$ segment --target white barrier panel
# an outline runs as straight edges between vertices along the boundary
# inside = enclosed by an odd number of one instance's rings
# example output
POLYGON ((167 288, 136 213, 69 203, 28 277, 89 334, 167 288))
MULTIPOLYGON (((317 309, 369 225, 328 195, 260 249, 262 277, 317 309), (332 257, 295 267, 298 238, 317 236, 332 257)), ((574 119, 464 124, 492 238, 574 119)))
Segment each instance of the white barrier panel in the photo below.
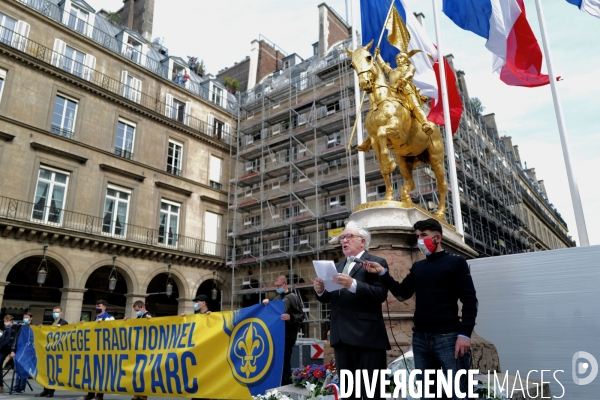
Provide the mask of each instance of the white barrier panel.
POLYGON ((496 345, 499 353, 501 370, 514 375, 518 371, 523 380, 531 370, 530 379, 541 380, 541 371, 544 370, 543 380, 550 383, 553 399, 560 398, 567 400, 596 400, 600 398, 600 377, 598 373, 598 361, 600 357, 600 246, 583 247, 470 260, 471 271, 479 301, 476 332, 496 345))

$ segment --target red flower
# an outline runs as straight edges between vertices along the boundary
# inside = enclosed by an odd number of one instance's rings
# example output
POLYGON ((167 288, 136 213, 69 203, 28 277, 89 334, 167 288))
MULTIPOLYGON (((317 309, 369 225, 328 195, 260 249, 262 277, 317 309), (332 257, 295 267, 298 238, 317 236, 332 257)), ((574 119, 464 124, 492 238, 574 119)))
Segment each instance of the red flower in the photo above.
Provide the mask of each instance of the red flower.
POLYGON ((317 378, 321 378, 325 376, 325 374, 322 370, 318 369, 314 371, 313 375, 317 378))

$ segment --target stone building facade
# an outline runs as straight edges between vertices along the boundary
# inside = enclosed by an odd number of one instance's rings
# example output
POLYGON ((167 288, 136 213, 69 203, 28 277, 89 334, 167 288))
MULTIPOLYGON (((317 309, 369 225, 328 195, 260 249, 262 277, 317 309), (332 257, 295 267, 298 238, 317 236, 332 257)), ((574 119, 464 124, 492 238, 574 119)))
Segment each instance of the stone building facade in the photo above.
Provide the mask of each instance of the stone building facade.
POLYGON ((192 311, 192 300, 198 293, 215 294, 212 309, 220 309, 222 303, 229 305, 230 281, 225 273, 225 220, 227 212, 227 182, 235 105, 230 103, 224 86, 217 81, 197 76, 183 59, 169 55, 165 48, 150 43, 153 0, 138 0, 129 17, 131 29, 115 22, 110 12, 92 10, 84 1, 70 0, 44 2, 25 0, 11 0, 0 3, 0 224, 0 298, 3 314, 12 314, 19 320, 25 308, 33 310, 35 322, 50 322, 53 305, 62 304, 67 322, 93 318, 96 299, 108 299, 109 311, 118 316, 130 315, 132 302, 145 299, 150 311, 158 316, 192 311), (36 281, 42 270, 48 272, 44 284, 38 285, 36 281), (115 290, 109 290, 109 278, 116 278, 115 290))

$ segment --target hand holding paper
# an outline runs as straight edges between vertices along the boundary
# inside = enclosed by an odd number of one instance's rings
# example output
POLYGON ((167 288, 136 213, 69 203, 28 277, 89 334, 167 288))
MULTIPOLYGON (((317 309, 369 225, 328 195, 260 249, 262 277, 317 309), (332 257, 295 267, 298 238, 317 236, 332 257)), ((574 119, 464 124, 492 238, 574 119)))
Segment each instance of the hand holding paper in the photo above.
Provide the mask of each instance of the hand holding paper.
POLYGON ((318 277, 323 281, 325 290, 329 292, 341 289, 344 287, 339 284, 333 282, 332 278, 337 275, 338 275, 338 271, 336 270, 335 265, 332 260, 313 260, 313 264, 318 277))

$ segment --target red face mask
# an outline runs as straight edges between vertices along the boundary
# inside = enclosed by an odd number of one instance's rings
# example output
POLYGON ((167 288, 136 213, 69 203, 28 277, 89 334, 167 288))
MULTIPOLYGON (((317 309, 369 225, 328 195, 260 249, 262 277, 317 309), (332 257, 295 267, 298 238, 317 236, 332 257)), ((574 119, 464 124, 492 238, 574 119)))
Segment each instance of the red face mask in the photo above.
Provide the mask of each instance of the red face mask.
POLYGON ((418 247, 424 254, 429 255, 433 254, 433 253, 437 247, 437 244, 433 242, 432 238, 427 237, 425 238, 419 238, 418 241, 417 245, 418 247))

